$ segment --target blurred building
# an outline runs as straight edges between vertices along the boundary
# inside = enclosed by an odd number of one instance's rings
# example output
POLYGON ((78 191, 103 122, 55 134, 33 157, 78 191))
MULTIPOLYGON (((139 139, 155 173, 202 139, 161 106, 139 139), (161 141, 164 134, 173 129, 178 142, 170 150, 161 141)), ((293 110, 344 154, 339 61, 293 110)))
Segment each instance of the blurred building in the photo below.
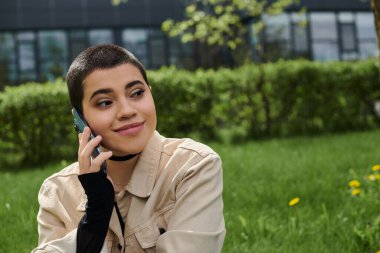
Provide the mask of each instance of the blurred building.
MULTIPOLYGON (((266 27, 263 38, 265 50, 271 59, 284 58, 294 58, 301 57, 309 59, 322 61, 329 60, 349 60, 364 59, 377 56, 377 42, 373 17, 370 7, 370 0, 301 0, 301 5, 306 7, 307 11, 305 14, 301 15, 294 11, 290 11, 286 14, 275 17, 268 18, 266 21, 266 27), (306 27, 301 24, 307 23, 306 27)), ((253 36, 250 41, 255 41, 253 36)))
MULTIPOLYGON (((0 83, 19 83, 32 80, 42 81, 65 75, 70 63, 81 50, 91 45, 103 43, 113 43, 121 45, 133 51, 148 69, 155 69, 165 65, 175 65, 180 67, 197 66, 194 55, 195 47, 191 44, 181 44, 178 39, 166 37, 160 29, 161 24, 166 18, 181 19, 187 0, 129 0, 127 4, 113 6, 109 0, 0 0, 0 83)), ((260 39, 264 42, 264 49, 270 61, 282 58, 292 59, 301 57, 314 60, 348 60, 363 59, 375 56, 377 52, 375 29, 369 1, 363 0, 301 0, 301 4, 307 8, 307 13, 300 15, 294 9, 280 16, 265 19, 267 26, 260 39), (305 21, 307 25, 299 25, 305 21)), ((259 40, 252 31, 249 40, 253 47, 259 40)))

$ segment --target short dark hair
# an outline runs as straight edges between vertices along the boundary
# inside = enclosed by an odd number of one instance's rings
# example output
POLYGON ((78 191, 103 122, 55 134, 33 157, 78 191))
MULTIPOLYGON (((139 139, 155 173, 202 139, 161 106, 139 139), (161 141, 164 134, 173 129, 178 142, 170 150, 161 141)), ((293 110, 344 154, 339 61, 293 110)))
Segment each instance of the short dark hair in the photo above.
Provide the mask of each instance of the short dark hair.
POLYGON ((129 63, 138 68, 147 84, 148 82, 145 68, 135 56, 125 48, 116 45, 108 44, 104 44, 90 47, 81 52, 74 60, 70 66, 66 76, 66 79, 71 105, 76 108, 83 114, 82 102, 84 94, 83 93, 83 82, 86 77, 94 71, 100 69, 109 69, 125 63, 129 63))

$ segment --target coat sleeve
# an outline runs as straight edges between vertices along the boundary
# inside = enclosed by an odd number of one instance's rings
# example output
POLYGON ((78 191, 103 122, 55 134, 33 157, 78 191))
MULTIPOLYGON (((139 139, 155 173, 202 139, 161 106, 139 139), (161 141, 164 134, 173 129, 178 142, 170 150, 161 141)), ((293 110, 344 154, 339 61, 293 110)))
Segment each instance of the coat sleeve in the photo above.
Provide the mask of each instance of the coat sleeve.
POLYGON ((92 173, 80 175, 78 177, 85 191, 88 198, 86 209, 86 214, 82 217, 77 230, 77 244, 76 253, 96 253, 100 252, 104 243, 113 209, 114 203, 114 189, 111 183, 103 172, 96 173, 92 173))
MULTIPOLYGON (((49 181, 45 181, 42 186, 38 195, 38 199, 40 206, 37 218, 39 238, 39 245, 31 253, 52 253, 75 252, 77 251, 78 228, 75 228, 68 231, 63 221, 63 217, 68 216, 68 214, 64 211, 66 210, 61 201, 58 200, 57 191, 58 186, 49 181)), ((103 241, 100 253, 107 253, 106 245, 103 241)))
POLYGON ((223 190, 222 166, 219 156, 215 154, 211 154, 197 161, 185 171, 185 172, 180 178, 175 191, 176 201, 171 217, 168 223, 167 231, 158 239, 156 246, 157 253, 173 253, 177 252, 186 253, 194 252, 201 253, 214 253, 221 252, 225 234, 225 226, 223 212, 222 190, 223 190))

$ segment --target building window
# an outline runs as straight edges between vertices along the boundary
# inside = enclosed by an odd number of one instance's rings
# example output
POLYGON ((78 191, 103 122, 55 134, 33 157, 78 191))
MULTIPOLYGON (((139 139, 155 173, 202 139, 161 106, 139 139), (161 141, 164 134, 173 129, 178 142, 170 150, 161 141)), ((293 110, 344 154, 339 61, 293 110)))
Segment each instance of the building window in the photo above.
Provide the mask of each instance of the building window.
POLYGON ((182 43, 180 38, 178 37, 170 37, 168 38, 169 48, 169 65, 174 65, 178 67, 189 69, 194 69, 195 67, 195 62, 193 58, 193 44, 189 42, 187 43, 182 43))
POLYGON ((170 54, 169 60, 170 60, 169 64, 172 64, 178 67, 188 69, 194 69, 197 67, 197 63, 194 54, 195 47, 193 42, 182 43, 179 37, 174 37, 176 38, 170 38, 169 43, 169 56, 170 54))
POLYGON ((185 68, 194 69, 196 66, 196 62, 194 58, 194 52, 195 48, 194 43, 189 42, 187 43, 181 43, 181 62, 180 66, 184 67, 185 68))
POLYGON ((341 24, 340 27, 341 29, 340 34, 341 32, 342 46, 342 50, 345 51, 354 51, 356 48, 355 33, 353 24, 341 24))
POLYGON ((70 61, 73 61, 80 52, 81 52, 87 47, 88 43, 87 32, 83 30, 75 30, 69 32, 69 55, 70 61))
POLYGON ((52 80, 57 78, 62 77, 67 70, 68 60, 68 52, 67 37, 65 32, 61 31, 42 31, 38 33, 39 43, 39 51, 40 75, 40 80, 52 80))
POLYGON ((29 81, 37 79, 36 70, 36 64, 35 60, 36 52, 36 35, 32 32, 19 32, 16 37, 18 46, 17 52, 18 54, 18 65, 19 81, 22 82, 29 81))
POLYGON ((291 15, 291 26, 292 48, 292 53, 294 58, 299 58, 299 57, 308 59, 309 57, 309 48, 308 33, 307 18, 305 14, 301 14, 293 13, 291 15))
POLYGON ((148 38, 149 45, 149 49, 150 61, 149 67, 155 69, 159 68, 162 66, 167 65, 166 62, 165 38, 163 33, 159 30, 150 30, 148 38))
POLYGON ((275 60, 279 58, 286 58, 289 56, 290 48, 290 24, 289 17, 286 13, 281 15, 273 16, 265 16, 264 19, 265 26, 264 33, 265 40, 264 41, 264 45, 265 55, 268 60, 275 60))
POLYGON ((124 47, 130 51, 141 61, 144 66, 149 67, 148 62, 147 44, 148 34, 148 30, 144 29, 126 29, 122 31, 122 43, 123 47, 124 47))
POLYGON ((341 58, 344 60, 353 60, 358 58, 357 48, 356 33, 354 20, 354 16, 352 13, 346 12, 341 12, 343 13, 339 13, 338 17, 340 44, 341 58))
POLYGON ((0 33, 0 46, 1 44, 0 51, 0 88, 3 86, 11 83, 15 83, 17 78, 16 67, 16 59, 15 50, 14 35, 11 33, 0 33))
POLYGON ((180 37, 170 37, 168 38, 169 46, 169 65, 171 65, 180 66, 181 64, 181 42, 179 38, 180 37))
POLYGON ((114 42, 114 40, 113 31, 109 29, 94 29, 89 31, 89 41, 90 45, 107 44, 113 44, 114 42))
POLYGON ((338 35, 337 30, 336 19, 334 13, 310 13, 310 21, 312 44, 312 49, 313 59, 322 61, 329 60, 339 60, 338 41, 338 35))
POLYGON ((376 57, 378 53, 374 23, 373 16, 372 14, 368 12, 369 13, 358 13, 356 16, 356 30, 358 35, 359 45, 359 49, 360 57, 361 59, 365 59, 371 57, 376 57))
POLYGON ((248 25, 248 37, 250 49, 252 50, 251 57, 254 61, 260 62, 263 60, 262 58, 262 54, 263 46, 262 48, 263 37, 263 33, 260 31, 255 30, 255 27, 253 21, 251 21, 248 25))

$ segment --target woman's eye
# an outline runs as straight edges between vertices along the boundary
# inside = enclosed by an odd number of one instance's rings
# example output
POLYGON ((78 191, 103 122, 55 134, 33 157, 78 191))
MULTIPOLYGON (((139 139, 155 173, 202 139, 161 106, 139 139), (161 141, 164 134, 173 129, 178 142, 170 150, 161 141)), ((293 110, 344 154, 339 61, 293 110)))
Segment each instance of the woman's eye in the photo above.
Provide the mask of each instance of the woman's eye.
POLYGON ((99 107, 103 107, 103 108, 108 106, 112 104, 112 101, 110 100, 101 100, 103 101, 99 101, 96 105, 99 107))
POLYGON ((133 97, 138 97, 142 96, 145 91, 141 89, 138 89, 134 91, 131 93, 132 98, 133 97))

